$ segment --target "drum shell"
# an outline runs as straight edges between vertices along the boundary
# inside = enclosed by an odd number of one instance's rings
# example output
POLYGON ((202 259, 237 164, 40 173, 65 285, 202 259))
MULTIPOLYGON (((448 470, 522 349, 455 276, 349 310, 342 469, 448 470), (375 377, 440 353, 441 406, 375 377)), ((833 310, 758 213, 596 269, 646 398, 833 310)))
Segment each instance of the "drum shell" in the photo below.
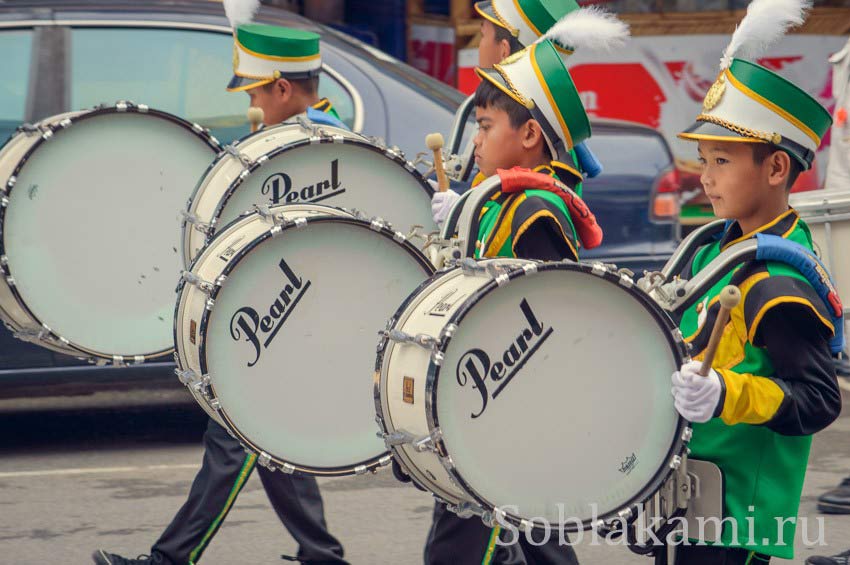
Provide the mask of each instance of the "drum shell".
MULTIPOLYGON (((178 371, 192 371, 198 376, 202 375, 200 350, 202 339, 200 324, 210 296, 196 285, 180 282, 174 320, 175 344, 175 355, 178 371)), ((255 213, 247 214, 223 228, 203 249, 193 262, 189 272, 201 279, 215 284, 229 263, 229 257, 225 259, 225 251, 229 249, 234 253, 274 226, 270 221, 255 213)), ((272 214, 289 221, 309 216, 326 215, 342 217, 352 217, 348 212, 324 206, 306 205, 282 205, 269 208, 272 214)), ((227 427, 219 412, 212 407, 200 388, 189 384, 188 389, 201 407, 222 426, 227 427)))
MULTIPOLYGON (((59 114, 38 122, 35 126, 38 130, 30 131, 20 130, 10 137, 0 150, 0 192, 5 193, 7 184, 21 160, 42 137, 42 131, 48 127, 58 125, 61 121, 81 115, 86 111, 76 111, 59 114)), ((5 266, 1 269, 4 276, 0 277, 0 318, 12 332, 29 331, 39 332, 43 327, 22 303, 14 293, 6 276, 5 266)), ((79 357, 81 353, 52 335, 47 335, 39 341, 39 345, 56 352, 79 357)))
MULTIPOLYGON (((433 428, 429 425, 430 391, 433 387, 433 376, 428 372, 432 357, 431 352, 410 344, 398 344, 388 340, 379 351, 376 370, 375 397, 379 422, 384 433, 406 432, 417 438, 427 437, 433 428), (406 403, 403 398, 404 378, 414 374, 413 404, 406 403), (420 376, 428 375, 427 379, 420 376)), ((461 298, 443 311, 443 317, 426 315, 442 297, 452 292, 458 296, 469 297, 493 279, 483 272, 468 276, 456 267, 435 275, 408 298, 393 318, 393 328, 411 335, 425 334, 436 337, 445 335, 450 317, 464 304, 461 298)), ((472 496, 459 486, 444 465, 440 451, 417 451, 409 443, 394 447, 393 452, 416 481, 446 502, 456 506, 462 503, 476 504, 472 496)), ((478 263, 482 265, 520 266, 534 262, 514 259, 492 259, 478 263)))

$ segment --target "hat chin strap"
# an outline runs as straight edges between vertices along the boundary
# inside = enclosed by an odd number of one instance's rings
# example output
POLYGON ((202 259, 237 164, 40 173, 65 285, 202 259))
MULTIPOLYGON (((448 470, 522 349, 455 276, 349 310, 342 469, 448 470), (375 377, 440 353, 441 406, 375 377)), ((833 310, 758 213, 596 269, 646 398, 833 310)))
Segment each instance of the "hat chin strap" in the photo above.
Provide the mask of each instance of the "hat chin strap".
POLYGON ((556 131, 537 105, 535 104, 534 108, 530 109, 531 116, 540 124, 552 154, 552 159, 562 161, 566 160, 569 156, 569 152, 562 138, 556 134, 556 131))

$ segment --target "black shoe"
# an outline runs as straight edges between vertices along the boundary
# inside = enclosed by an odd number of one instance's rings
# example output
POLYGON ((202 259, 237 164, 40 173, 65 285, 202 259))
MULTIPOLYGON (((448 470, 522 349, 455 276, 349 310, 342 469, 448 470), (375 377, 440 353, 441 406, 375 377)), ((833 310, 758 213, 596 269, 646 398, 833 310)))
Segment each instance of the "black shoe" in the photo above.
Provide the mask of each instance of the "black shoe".
POLYGON ((825 493, 818 498, 818 508, 820 512, 834 514, 850 514, 850 477, 846 477, 839 486, 825 493))
POLYGON ((155 552, 153 555, 140 555, 135 558, 126 558, 116 554, 108 553, 102 549, 98 549, 92 555, 95 565, 151 565, 164 564, 165 562, 161 555, 155 552))
POLYGON ((807 559, 805 563, 807 565, 850 565, 850 550, 831 557, 817 556, 813 556, 807 559))

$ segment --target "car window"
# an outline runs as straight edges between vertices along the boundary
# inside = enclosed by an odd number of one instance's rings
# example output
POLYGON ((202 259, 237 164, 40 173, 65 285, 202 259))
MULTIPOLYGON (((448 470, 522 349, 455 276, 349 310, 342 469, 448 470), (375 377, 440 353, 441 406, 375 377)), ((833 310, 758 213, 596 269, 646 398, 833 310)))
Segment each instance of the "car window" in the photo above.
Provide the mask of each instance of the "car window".
POLYGON ((14 130, 24 119, 26 108, 26 96, 29 82, 33 34, 32 30, 17 30, 0 33, 0 51, 3 55, 3 79, 0 83, 0 145, 15 131, 14 130))
MULTIPOLYGON (((80 28, 72 30, 70 108, 84 108, 123 99, 129 100, 172 113, 209 128, 220 141, 227 143, 246 134, 249 130, 246 118, 248 99, 247 94, 226 92, 225 86, 232 76, 232 36, 224 34, 198 31, 157 29, 80 28)), ((325 73, 320 83, 320 94, 329 97, 343 119, 349 125, 354 122, 354 104, 342 85, 325 73)))
POLYGON ((671 157, 662 137, 655 134, 646 134, 632 133, 622 131, 594 131, 593 135, 587 144, 599 158, 603 166, 603 176, 642 176, 654 178, 660 173, 671 166, 671 157))

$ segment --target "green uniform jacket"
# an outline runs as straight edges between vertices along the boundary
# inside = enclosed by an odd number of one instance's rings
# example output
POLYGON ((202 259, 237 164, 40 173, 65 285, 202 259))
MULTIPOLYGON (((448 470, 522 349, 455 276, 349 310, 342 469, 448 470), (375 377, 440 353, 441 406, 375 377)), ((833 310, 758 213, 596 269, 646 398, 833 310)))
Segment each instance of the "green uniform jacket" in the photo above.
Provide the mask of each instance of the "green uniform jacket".
MULTIPOLYGON (((797 516, 811 442, 811 434, 831 422, 840 410, 840 399, 826 342, 834 331, 826 306, 800 273, 786 264, 760 261, 743 264, 723 278, 682 316, 681 327, 695 359, 701 359, 719 309, 718 295, 726 284, 737 284, 743 296, 739 305, 731 311, 712 366, 722 377, 724 388, 714 419, 702 424, 694 424, 690 457, 718 464, 724 476, 724 519, 731 518, 737 525, 737 537, 731 523, 725 521, 721 538, 723 546, 739 547, 782 558, 792 559, 797 516)), ((812 250, 810 230, 792 208, 756 231, 784 237, 812 250)), ((725 249, 756 234, 742 235, 738 223, 732 223, 721 240, 700 248, 693 256, 689 274, 694 276, 725 249)))

